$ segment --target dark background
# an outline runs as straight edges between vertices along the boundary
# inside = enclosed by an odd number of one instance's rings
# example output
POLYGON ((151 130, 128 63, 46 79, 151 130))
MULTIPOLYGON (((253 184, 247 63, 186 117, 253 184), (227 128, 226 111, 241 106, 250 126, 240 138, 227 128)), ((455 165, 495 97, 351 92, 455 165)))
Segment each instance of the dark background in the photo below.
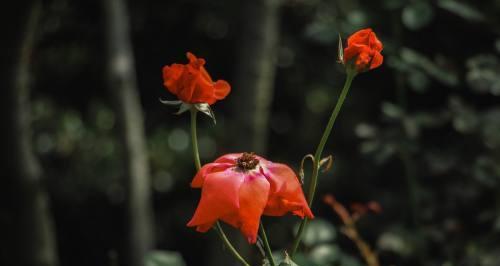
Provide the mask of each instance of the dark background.
MULTIPOLYGON (((188 265, 236 265, 212 232, 201 234, 185 226, 194 211, 200 192, 188 186, 195 172, 191 155, 188 114, 173 115, 176 110, 161 104, 158 99, 176 99, 163 88, 161 70, 164 65, 188 62, 184 55, 188 50, 207 61, 206 68, 215 80, 224 78, 233 86, 229 97, 212 106, 217 118, 217 126, 207 117, 200 117, 198 128, 202 163, 229 152, 256 151, 270 160, 287 163, 297 171, 303 156, 314 151, 344 81, 342 66, 336 63, 338 34, 345 39, 360 28, 371 27, 384 45, 382 67, 357 76, 324 152, 335 157, 333 169, 322 176, 313 211, 317 218, 306 238, 300 265, 364 265, 353 243, 340 233, 341 222, 319 198, 329 192, 347 206, 354 202, 378 201, 383 209, 380 214, 363 216, 358 223, 359 232, 378 253, 382 265, 500 265, 500 18, 500 2, 495 0, 476 1, 470 0, 391 0, 377 1, 359 0, 207 1, 127 1, 129 32, 140 103, 142 108, 152 197, 154 248, 162 252, 148 253, 149 265, 182 265, 180 258, 188 265), (257 95, 263 91, 270 107, 259 110, 257 95), (253 85, 257 79, 270 85, 262 88, 253 85), (271 69, 259 69, 259 63, 271 65, 271 69), (257 49, 261 56, 252 55, 257 49)), ((124 150, 120 141, 119 112, 113 106, 116 96, 110 92, 106 65, 109 59, 107 22, 105 8, 101 1, 48 0, 40 2, 31 54, 27 63, 30 79, 28 147, 40 165, 41 177, 35 188, 46 192, 49 206, 45 211, 53 225, 57 261, 64 266, 132 265, 127 258, 128 248, 126 164, 120 159, 124 150)), ((25 35, 29 12, 37 2, 3 3, 6 30, 0 48, 5 55, 3 91, 11 89, 10 83, 25 35)), ((16 170, 4 167, 3 203, 0 212, 0 225, 8 232, 10 224, 22 223, 12 212, 24 199, 7 176, 15 179, 16 170)), ((273 248, 279 253, 290 245, 294 226, 299 220, 294 217, 264 219, 273 248)), ((17 265, 10 255, 19 252, 29 257, 30 251, 15 250, 9 239, 1 237, 0 248, 7 265, 17 265)), ((225 229, 248 256, 259 262, 258 248, 247 245, 233 228, 225 229)), ((4 163, 18 166, 17 158, 8 156, 17 152, 6 148, 4 163)), ((15 240, 33 243, 29 235, 15 240)), ((7 105, 2 106, 4 114, 14 113, 7 105)), ((57 265, 53 263, 29 263, 23 265, 57 265)))

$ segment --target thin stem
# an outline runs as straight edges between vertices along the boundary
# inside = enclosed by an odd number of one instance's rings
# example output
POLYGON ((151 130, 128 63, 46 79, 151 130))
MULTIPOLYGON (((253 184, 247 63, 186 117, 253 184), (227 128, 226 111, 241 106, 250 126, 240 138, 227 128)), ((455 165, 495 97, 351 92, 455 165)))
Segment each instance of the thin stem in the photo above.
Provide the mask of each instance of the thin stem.
POLYGON ((271 266, 275 266, 276 265, 272 254, 272 251, 269 244, 266 232, 265 231, 263 224, 261 220, 260 227, 260 233, 264 243, 265 251, 267 257, 271 266))
POLYGON ((195 108, 191 108, 191 136, 193 155, 196 169, 199 171, 201 167, 198 145, 197 136, 197 112, 198 112, 195 108))
POLYGON ((238 252, 230 242, 226 235, 225 234, 219 222, 217 220, 216 224, 215 229, 221 239, 229 250, 233 255, 242 265, 246 266, 250 266, 251 265, 247 262, 245 260, 238 252))
MULTIPOLYGON (((201 166, 199 155, 198 143, 197 138, 197 124, 196 120, 198 111, 194 107, 191 110, 191 135, 193 155, 195 162, 195 166, 198 172, 200 170, 201 166)), ((230 242, 223 230, 219 222, 217 220, 215 227, 215 229, 219 236, 227 248, 232 254, 242 265, 247 266, 251 266, 238 252, 230 242)))
MULTIPOLYGON (((342 90, 338 100, 334 109, 330 117, 319 144, 318 145, 314 157, 313 167, 312 172, 311 179, 309 187, 307 200, 310 208, 312 205, 317 185, 317 181, 319 172, 319 164, 326 143, 329 137, 334 124, 349 91, 351 84, 353 80, 356 75, 356 71, 347 71, 347 76, 342 90)), ((301 223, 292 247, 290 255, 293 258, 300 244, 301 239, 303 234, 306 229, 308 220, 305 216, 301 223)))

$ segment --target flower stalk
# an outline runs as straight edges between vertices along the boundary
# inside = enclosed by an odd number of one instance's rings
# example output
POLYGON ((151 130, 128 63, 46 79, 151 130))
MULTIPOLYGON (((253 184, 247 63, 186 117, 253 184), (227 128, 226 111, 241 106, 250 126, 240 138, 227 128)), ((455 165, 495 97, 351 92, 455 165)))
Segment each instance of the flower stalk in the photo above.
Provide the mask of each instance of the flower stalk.
MULTIPOLYGON (((310 207, 312 206, 317 185, 318 173, 319 175, 321 157, 325 146, 337 117, 342 107, 350 88, 353 80, 357 73, 355 69, 347 67, 347 76, 342 90, 336 105, 333 110, 314 155, 313 165, 310 184, 309 185, 307 200, 310 207)), ((290 256, 293 258, 300 244, 301 239, 305 230, 306 230, 308 220, 306 216, 302 221, 300 225, 290 253, 290 256)))
MULTIPOLYGON (((193 155, 195 163, 196 170, 199 171, 201 167, 197 137, 197 113, 198 111, 194 106, 191 110, 191 135, 193 155)), ((223 230, 218 220, 214 228, 222 241, 234 257, 236 259, 244 266, 251 266, 239 253, 234 247, 229 240, 223 230)))
POLYGON ((264 228, 263 222, 261 220, 260 227, 260 232, 264 245, 266 256, 268 259, 270 265, 272 266, 276 266, 276 264, 273 257, 269 242, 268 241, 267 235, 264 228))

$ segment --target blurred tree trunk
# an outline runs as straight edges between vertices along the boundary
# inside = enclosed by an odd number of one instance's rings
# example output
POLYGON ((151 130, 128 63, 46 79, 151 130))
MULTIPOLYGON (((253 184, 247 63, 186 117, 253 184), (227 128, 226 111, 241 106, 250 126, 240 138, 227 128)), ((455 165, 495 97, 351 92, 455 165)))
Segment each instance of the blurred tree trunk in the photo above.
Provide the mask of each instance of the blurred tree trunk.
POLYGON ((234 99, 233 114, 239 116, 235 120, 235 131, 238 137, 234 146, 243 151, 253 151, 259 154, 265 154, 267 149, 270 109, 273 97, 274 84, 279 33, 279 0, 246 0, 242 6, 242 22, 240 51, 238 56, 239 60, 233 94, 234 99))
POLYGON ((49 207, 49 199, 43 186, 41 169, 38 161, 32 149, 32 135, 29 100, 32 57, 41 10, 41 5, 39 1, 31 2, 21 2, 13 5, 9 12, 16 12, 15 21, 8 21, 14 27, 6 32, 2 31, 3 39, 7 46, 6 57, 1 59, 5 69, 1 69, 6 76, 1 78, 4 83, 1 89, 2 112, 1 119, 3 130, 7 136, 3 141, 2 150, 5 164, 2 168, 2 175, 3 179, 1 196, 5 197, 0 204, 7 204, 0 215, 1 246, 8 249, 1 251, 0 265, 53 266, 58 265, 58 259, 52 219, 49 207))
POLYGON ((151 202, 150 177, 144 129, 143 113, 137 89, 135 68, 129 31, 129 18, 124 0, 104 0, 104 7, 106 22, 106 29, 108 56, 107 60, 110 95, 113 99, 114 109, 117 115, 122 144, 124 151, 124 165, 126 173, 127 200, 128 246, 126 260, 128 265, 135 266, 142 266, 145 253, 154 247, 153 230, 153 212, 151 202))

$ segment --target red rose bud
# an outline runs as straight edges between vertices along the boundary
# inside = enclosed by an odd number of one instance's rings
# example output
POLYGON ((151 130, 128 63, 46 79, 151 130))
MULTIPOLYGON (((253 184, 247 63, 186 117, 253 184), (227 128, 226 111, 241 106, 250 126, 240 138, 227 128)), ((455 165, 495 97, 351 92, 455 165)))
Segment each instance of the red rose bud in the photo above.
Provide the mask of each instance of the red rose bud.
POLYGON ((344 51, 343 56, 344 62, 347 67, 354 67, 357 72, 362 72, 370 70, 379 67, 383 61, 383 57, 380 52, 384 49, 382 44, 370 27, 359 31, 351 35, 348 39, 348 44, 344 51))

